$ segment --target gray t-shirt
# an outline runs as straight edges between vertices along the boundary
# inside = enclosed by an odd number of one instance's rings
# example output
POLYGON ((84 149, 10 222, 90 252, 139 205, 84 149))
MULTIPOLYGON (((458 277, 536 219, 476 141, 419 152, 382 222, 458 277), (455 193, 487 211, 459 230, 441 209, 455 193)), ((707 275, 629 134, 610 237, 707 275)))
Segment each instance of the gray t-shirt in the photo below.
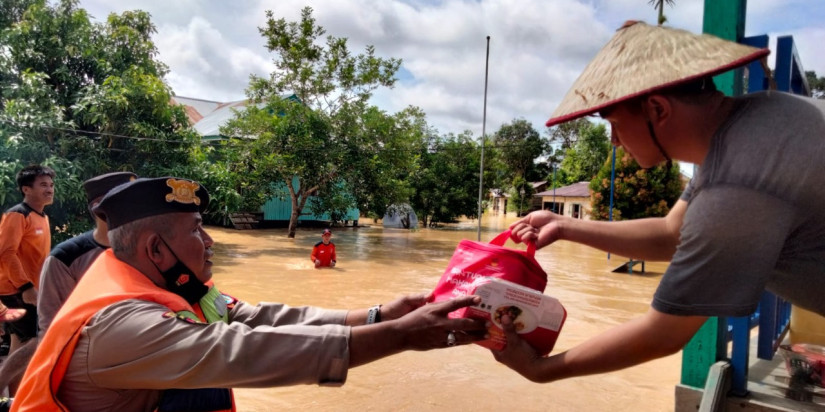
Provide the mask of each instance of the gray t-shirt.
POLYGON ((655 294, 652 306, 659 311, 675 315, 746 316, 755 311, 764 289, 769 290, 801 307, 825 315, 825 159, 825 101, 812 99, 774 91, 751 94, 738 98, 735 111, 714 136, 708 153, 699 171, 683 194, 682 199, 688 202, 681 230, 680 244, 655 294))

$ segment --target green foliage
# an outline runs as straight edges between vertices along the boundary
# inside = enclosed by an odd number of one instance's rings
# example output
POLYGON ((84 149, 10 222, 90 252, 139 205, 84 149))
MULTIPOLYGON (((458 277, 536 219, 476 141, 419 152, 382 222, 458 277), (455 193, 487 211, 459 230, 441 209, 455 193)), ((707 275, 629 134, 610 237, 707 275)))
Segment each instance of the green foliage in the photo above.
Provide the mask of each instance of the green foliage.
MULTIPOLYGON (((173 175, 200 179, 215 177, 199 151, 200 138, 190 127, 184 109, 170 105, 171 92, 161 77, 167 72, 166 66, 156 60, 157 51, 151 39, 156 30, 147 13, 136 11, 110 15, 105 23, 92 23, 85 10, 78 8, 76 0, 61 0, 52 5, 43 0, 7 0, 0 9, 9 12, 0 19, 0 107, 0 155, 3 160, 3 171, 11 176, 25 164, 40 163, 53 167, 57 173, 55 203, 46 209, 54 226, 53 240, 57 242, 92 227, 81 182, 98 174, 120 170, 133 171, 142 176, 173 175)), ((19 202, 20 196, 3 196, 3 208, 19 202)), ((218 193, 222 188, 210 190, 220 198, 232 195, 218 193)))
POLYGON ((501 161, 507 168, 508 173, 514 178, 529 178, 536 175, 535 171, 536 167, 535 162, 548 148, 547 144, 529 122, 524 119, 516 119, 511 123, 502 125, 492 138, 497 147, 501 161))
POLYGON ((300 22, 287 22, 284 18, 276 19, 272 11, 266 11, 267 23, 258 30, 265 39, 268 51, 275 54, 276 71, 271 74, 269 79, 252 76, 247 95, 256 100, 268 100, 288 92, 293 93, 307 106, 332 115, 348 104, 365 105, 377 87, 392 87, 395 82, 395 75, 402 61, 393 58, 387 59, 376 57, 374 47, 367 46, 364 54, 352 55, 347 46, 347 39, 327 36, 325 46, 319 40, 326 32, 324 28, 317 25, 312 15, 312 8, 307 7, 302 10, 300 22))
POLYGON ((330 185, 331 189, 324 193, 310 198, 308 203, 313 214, 320 215, 324 213, 329 213, 330 222, 336 223, 344 221, 348 210, 356 206, 355 200, 345 182, 339 182, 339 184, 330 185))
POLYGON ((819 99, 825 99, 825 77, 818 77, 815 71, 806 71, 805 75, 813 97, 819 99))
POLYGON ((664 13, 664 4, 666 3, 671 6, 675 5, 674 4, 674 0, 649 0, 648 3, 656 8, 658 12, 658 25, 662 25, 668 20, 664 13))
MULTIPOLYGON (((683 183, 681 179, 679 165, 675 162, 669 169, 665 164, 648 169, 642 169, 634 159, 621 148, 617 148, 616 153, 614 191, 613 220, 625 220, 652 217, 664 216, 669 212, 670 208, 678 199, 683 190, 683 183)), ((593 193, 591 200, 593 220, 610 220, 610 187, 612 159, 608 157, 595 179, 591 181, 589 186, 593 193)))
POLYGON ((532 184, 528 181, 520 177, 516 177, 513 181, 513 186, 511 190, 511 196, 509 205, 510 209, 516 211, 517 216, 522 216, 530 211, 531 203, 533 197, 534 191, 532 184))
POLYGON ((423 112, 418 108, 410 107, 394 115, 390 115, 374 107, 369 107, 365 110, 355 112, 352 121, 338 123, 346 125, 348 130, 340 134, 346 137, 343 144, 344 161, 341 167, 341 177, 348 182, 349 192, 362 213, 379 217, 384 216, 389 205, 407 202, 412 192, 409 177, 418 167, 418 157, 412 154, 431 132, 423 112))
MULTIPOLYGON (((348 50, 347 39, 327 36, 325 44, 320 39, 327 32, 312 18, 312 8, 303 8, 300 22, 289 22, 282 18, 276 19, 272 11, 266 11, 267 23, 258 30, 265 39, 267 49, 274 54, 275 71, 267 78, 252 76, 246 95, 255 103, 265 105, 263 109, 251 107, 221 132, 232 136, 258 137, 256 142, 247 144, 249 157, 238 158, 240 165, 227 164, 230 168, 245 169, 268 181, 281 181, 286 184, 293 207, 289 236, 294 238, 298 215, 310 195, 320 196, 312 208, 320 211, 325 208, 333 216, 342 214, 353 203, 368 214, 381 214, 389 204, 408 196, 411 190, 403 177, 409 175, 415 160, 404 156, 404 152, 426 129, 422 113, 413 107, 397 115, 390 115, 368 105, 369 98, 377 87, 393 87, 401 60, 376 58, 374 47, 368 46, 363 54, 354 55, 348 50), (291 92, 301 104, 287 104, 282 97, 291 92), (333 184, 353 190, 347 197, 339 194, 333 184), (292 186, 292 178, 297 177, 298 185, 292 186)), ((254 193, 267 193, 265 188, 254 193)))
POLYGON ((480 168, 480 147, 473 139, 469 131, 459 135, 450 134, 442 137, 431 136, 427 144, 421 146, 417 154, 419 158, 419 168, 409 177, 414 191, 410 199, 410 203, 424 228, 433 223, 454 221, 460 216, 476 217, 478 213, 478 172, 480 168))
POLYGON ((550 146, 548 150, 549 157, 548 162, 554 165, 559 165, 564 157, 565 152, 569 149, 574 147, 578 141, 580 136, 580 130, 584 127, 590 126, 590 122, 587 118, 583 117, 578 119, 563 123, 547 129, 548 140, 550 146))
POLYGON ((584 181, 590 181, 598 172, 607 157, 611 145, 604 124, 594 124, 589 122, 582 123, 578 133, 579 137, 575 145, 567 150, 560 169, 561 173, 557 174, 557 180, 562 182, 566 185, 584 181))

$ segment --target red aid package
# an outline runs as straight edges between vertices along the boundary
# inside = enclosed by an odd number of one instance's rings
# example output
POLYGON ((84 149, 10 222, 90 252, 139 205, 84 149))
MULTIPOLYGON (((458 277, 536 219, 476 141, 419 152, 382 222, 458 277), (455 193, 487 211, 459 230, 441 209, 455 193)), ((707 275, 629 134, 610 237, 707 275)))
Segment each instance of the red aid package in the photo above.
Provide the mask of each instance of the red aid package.
POLYGON ((494 238, 489 244, 465 240, 460 242, 433 293, 435 302, 468 295, 487 295, 479 305, 460 309, 449 314, 451 318, 473 317, 492 320, 493 325, 490 329, 491 338, 477 343, 488 348, 502 349, 506 342, 500 326, 500 317, 506 310, 518 328, 522 326, 518 333, 543 355, 550 352, 566 317, 565 309, 554 299, 543 295, 547 280, 547 275, 535 259, 535 245, 527 243, 527 252, 503 247, 511 232, 505 231, 494 238))
POLYGON ((489 329, 490 338, 476 343, 482 346, 492 349, 501 350, 506 346, 506 338, 501 325, 501 318, 506 315, 511 319, 517 333, 541 355, 547 355, 553 348, 566 318, 566 311, 557 299, 507 281, 495 278, 480 278, 475 283, 473 294, 482 297, 482 302, 478 305, 466 308, 464 317, 485 319, 491 321, 492 325, 489 329))

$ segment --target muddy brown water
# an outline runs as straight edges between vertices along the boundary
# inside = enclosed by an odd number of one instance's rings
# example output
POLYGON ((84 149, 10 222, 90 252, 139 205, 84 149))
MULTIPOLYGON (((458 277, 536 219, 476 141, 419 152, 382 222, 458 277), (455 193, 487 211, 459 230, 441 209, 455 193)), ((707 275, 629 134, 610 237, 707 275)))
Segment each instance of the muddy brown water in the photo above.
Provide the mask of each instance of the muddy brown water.
MULTIPOLYGON (((305 410, 323 411, 664 411, 673 409, 673 394, 680 375, 680 355, 675 355, 621 371, 572 379, 546 384, 532 383, 494 360, 489 350, 475 345, 424 352, 406 352, 350 370, 347 381, 342 387, 332 388, 309 385, 276 388, 235 390, 239 411, 305 410)), ((215 239, 214 278, 221 289, 247 302, 272 301, 295 305, 312 305, 337 309, 363 308, 389 301, 404 294, 427 292, 433 288, 442 274, 457 244, 463 239, 476 240, 477 221, 466 221, 443 228, 412 231, 384 228, 379 224, 366 223, 369 227, 334 229, 333 241, 336 245, 339 263, 335 269, 315 269, 308 258, 312 247, 320 238, 320 229, 300 229, 294 239, 287 239, 285 229, 245 231, 209 228, 210 235, 215 239)), ((617 274, 610 271, 626 260, 615 255, 609 261, 605 253, 569 242, 559 242, 536 252, 536 258, 549 275, 545 294, 558 298, 568 311, 568 318, 552 353, 564 351, 608 328, 643 314, 666 267, 664 263, 647 263, 646 274, 617 274)), ((481 241, 489 241, 515 219, 510 216, 490 216, 482 221, 481 241)))

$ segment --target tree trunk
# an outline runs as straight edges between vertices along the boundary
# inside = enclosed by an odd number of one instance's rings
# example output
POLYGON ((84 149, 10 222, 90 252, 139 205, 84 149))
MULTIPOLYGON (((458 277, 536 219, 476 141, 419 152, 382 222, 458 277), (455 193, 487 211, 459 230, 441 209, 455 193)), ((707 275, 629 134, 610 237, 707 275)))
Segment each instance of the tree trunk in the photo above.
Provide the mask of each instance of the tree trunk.
POLYGON ((410 228, 410 216, 408 212, 407 214, 401 215, 399 217, 403 228, 408 229, 410 228))
POLYGON ((665 0, 660 0, 658 6, 658 25, 661 26, 665 21, 665 19, 663 11, 665 0))
POLYGON ((292 192, 291 196, 292 210, 289 223, 288 230, 288 238, 295 238, 297 227, 297 222, 302 208, 299 207, 298 194, 292 192))

